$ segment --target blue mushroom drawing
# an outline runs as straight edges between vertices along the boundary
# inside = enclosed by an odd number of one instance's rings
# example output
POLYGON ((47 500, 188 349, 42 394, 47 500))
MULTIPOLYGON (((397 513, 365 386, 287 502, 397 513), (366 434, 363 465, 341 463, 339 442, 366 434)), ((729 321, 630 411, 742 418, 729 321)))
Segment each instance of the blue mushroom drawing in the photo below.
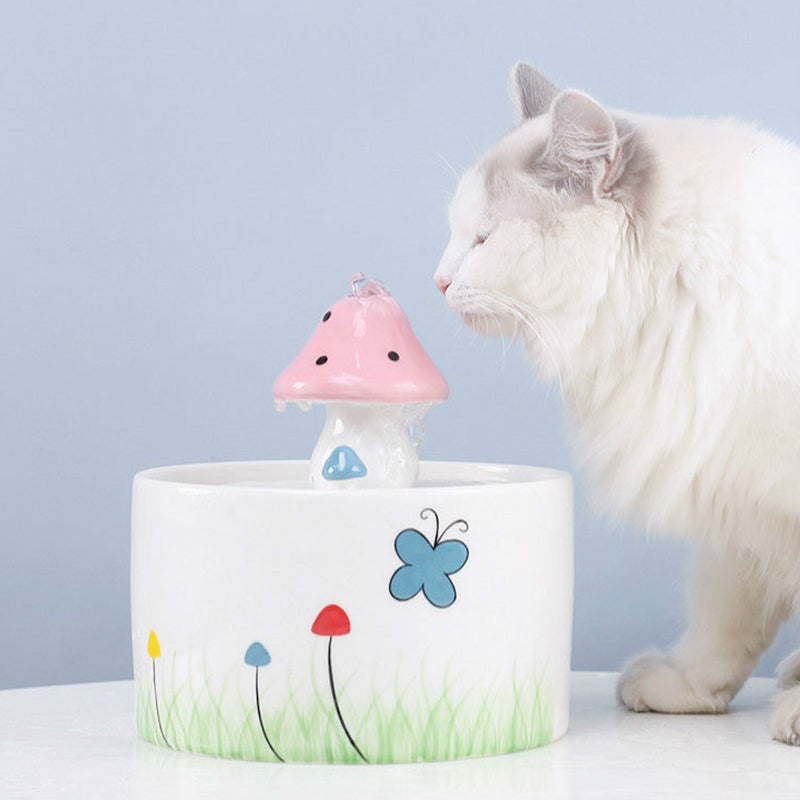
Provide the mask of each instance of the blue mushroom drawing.
POLYGON ((268 735, 263 721, 261 709, 259 689, 259 669, 270 664, 271 658, 269 653, 262 643, 258 641, 254 641, 247 649, 244 656, 244 661, 248 666, 255 667, 255 693, 257 713, 260 727, 264 738, 268 747, 278 761, 284 762, 284 760, 278 753, 272 743, 268 735))
POLYGON ((395 550, 403 565, 394 572, 390 580, 389 589, 391 596, 398 601, 409 600, 421 592, 434 607, 445 608, 454 604, 457 595, 455 587, 449 576, 459 571, 467 561, 469 552, 465 543, 456 539, 442 541, 446 533, 456 525, 463 534, 469 530, 468 523, 461 518, 453 522, 440 532, 439 515, 431 508, 425 508, 420 514, 421 519, 427 519, 431 514, 435 519, 436 528, 433 543, 416 528, 408 528, 398 533, 394 544, 395 550))

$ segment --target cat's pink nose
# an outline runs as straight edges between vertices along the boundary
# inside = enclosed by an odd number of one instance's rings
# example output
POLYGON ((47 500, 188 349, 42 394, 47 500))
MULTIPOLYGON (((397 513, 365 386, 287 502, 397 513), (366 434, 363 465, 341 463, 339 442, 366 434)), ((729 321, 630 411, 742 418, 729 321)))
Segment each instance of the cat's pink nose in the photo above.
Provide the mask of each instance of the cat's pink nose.
POLYGON ((448 289, 452 282, 440 278, 436 278, 435 281, 436 285, 441 293, 445 295, 448 289))

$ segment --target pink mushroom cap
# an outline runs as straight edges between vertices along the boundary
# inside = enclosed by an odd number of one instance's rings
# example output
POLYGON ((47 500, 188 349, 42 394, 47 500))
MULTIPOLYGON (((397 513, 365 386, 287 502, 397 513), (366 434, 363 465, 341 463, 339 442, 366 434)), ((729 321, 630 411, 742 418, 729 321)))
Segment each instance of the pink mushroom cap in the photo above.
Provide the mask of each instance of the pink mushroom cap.
POLYGON ((447 382, 418 341, 405 314, 386 288, 376 280, 357 274, 351 279, 352 293, 329 308, 301 352, 279 376, 272 387, 275 402, 296 401, 348 401, 402 403, 443 401, 449 394, 447 382))

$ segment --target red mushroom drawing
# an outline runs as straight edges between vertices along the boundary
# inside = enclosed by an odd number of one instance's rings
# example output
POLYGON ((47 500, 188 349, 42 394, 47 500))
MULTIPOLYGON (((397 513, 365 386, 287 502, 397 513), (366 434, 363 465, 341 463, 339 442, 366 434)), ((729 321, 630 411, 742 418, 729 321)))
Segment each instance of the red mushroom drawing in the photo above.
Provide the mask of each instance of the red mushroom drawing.
POLYGON ((409 428, 420 422, 430 407, 446 399, 449 391, 446 381, 418 341, 405 314, 386 288, 376 280, 359 273, 351 280, 351 294, 330 307, 297 357, 278 377, 272 389, 277 410, 282 410, 287 402, 295 402, 304 410, 314 403, 326 404, 327 420, 310 462, 310 479, 315 488, 409 487, 416 482, 418 471, 417 442, 410 441, 409 428))
POLYGON ((332 662, 332 642, 334 637, 350 634, 350 621, 345 611, 337 605, 332 604, 323 608, 317 616, 311 628, 312 633, 329 637, 328 646, 328 672, 332 698, 339 722, 350 744, 358 755, 365 763, 369 763, 364 755, 354 740, 345 723, 336 694, 332 662))

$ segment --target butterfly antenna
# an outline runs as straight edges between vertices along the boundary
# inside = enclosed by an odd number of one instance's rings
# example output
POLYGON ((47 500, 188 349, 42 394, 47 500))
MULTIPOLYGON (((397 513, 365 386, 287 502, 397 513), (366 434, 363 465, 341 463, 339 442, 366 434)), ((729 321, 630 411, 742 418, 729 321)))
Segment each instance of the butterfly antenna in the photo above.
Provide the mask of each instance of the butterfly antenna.
POLYGON ((420 512, 421 519, 426 520, 430 514, 434 515, 436 528, 435 532, 434 541, 434 547, 439 539, 439 534, 440 522, 439 517, 436 511, 433 508, 427 507, 420 512))
POLYGON ((449 524, 442 533, 440 537, 437 537, 437 542, 442 539, 445 535, 452 527, 460 525, 460 530, 463 534, 469 531, 469 526, 465 519, 457 519, 449 524))

